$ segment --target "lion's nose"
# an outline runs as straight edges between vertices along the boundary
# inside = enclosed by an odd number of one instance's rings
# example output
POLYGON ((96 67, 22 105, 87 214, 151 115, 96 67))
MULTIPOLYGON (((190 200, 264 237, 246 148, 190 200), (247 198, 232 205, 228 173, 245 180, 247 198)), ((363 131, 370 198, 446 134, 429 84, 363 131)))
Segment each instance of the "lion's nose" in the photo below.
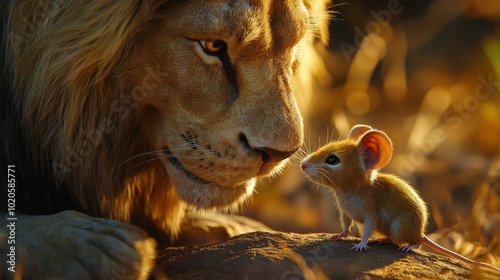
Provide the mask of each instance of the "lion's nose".
POLYGON ((262 160, 265 162, 278 162, 283 160, 289 157, 294 154, 297 150, 296 148, 294 151, 282 151, 267 147, 252 147, 253 150, 261 152, 262 156, 262 160))
POLYGON ((299 148, 300 147, 298 147, 292 151, 283 151, 268 147, 254 147, 249 144, 248 141, 244 135, 240 135, 240 142, 241 142, 248 148, 261 154, 263 162, 278 162, 283 160, 289 157, 295 153, 299 148))

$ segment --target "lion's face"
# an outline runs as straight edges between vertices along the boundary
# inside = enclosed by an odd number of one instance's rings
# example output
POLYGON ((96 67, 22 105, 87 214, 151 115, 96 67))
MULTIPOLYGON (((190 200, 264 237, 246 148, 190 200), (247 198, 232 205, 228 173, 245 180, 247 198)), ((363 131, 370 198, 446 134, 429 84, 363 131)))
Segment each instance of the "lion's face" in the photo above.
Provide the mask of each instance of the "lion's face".
POLYGON ((307 31, 308 12, 300 1, 288 1, 285 6, 282 1, 233 1, 231 5, 224 1, 204 1, 203 10, 189 1, 179 2, 165 6, 158 18, 146 25, 147 38, 139 39, 126 66, 126 71, 134 73, 122 82, 143 83, 146 93, 137 98, 141 126, 152 146, 161 153, 169 177, 173 182, 179 197, 196 207, 214 207, 227 206, 246 198, 253 190, 255 177, 268 175, 283 165, 284 160, 294 153, 302 144, 303 136, 302 119, 297 106, 292 88, 292 78, 300 59, 302 39, 307 31))

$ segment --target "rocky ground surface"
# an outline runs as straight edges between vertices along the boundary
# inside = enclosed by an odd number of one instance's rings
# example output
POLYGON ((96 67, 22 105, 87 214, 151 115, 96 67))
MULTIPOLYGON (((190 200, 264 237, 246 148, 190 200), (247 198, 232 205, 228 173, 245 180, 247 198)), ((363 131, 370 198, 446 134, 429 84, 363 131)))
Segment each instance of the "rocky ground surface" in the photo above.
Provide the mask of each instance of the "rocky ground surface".
POLYGON ((301 234, 277 232, 254 232, 237 236, 226 241, 203 245, 176 247, 160 250, 154 275, 154 279, 417 279, 500 279, 500 272, 495 272, 488 269, 475 267, 451 258, 419 250, 409 253, 398 252, 396 245, 384 244, 371 244, 369 252, 355 252, 350 250, 351 243, 360 241, 354 238, 339 241, 329 240, 330 234, 321 233, 313 234, 301 234))

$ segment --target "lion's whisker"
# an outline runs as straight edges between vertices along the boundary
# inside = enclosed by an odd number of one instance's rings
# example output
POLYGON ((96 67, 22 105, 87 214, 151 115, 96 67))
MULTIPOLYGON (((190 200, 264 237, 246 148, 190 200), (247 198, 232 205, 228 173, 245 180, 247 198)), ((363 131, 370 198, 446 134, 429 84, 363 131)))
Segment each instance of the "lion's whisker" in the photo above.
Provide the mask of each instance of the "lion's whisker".
MULTIPOLYGON (((122 162, 122 164, 124 164, 130 161, 139 157, 151 155, 158 155, 165 156, 165 151, 166 153, 167 149, 161 149, 159 150, 155 150, 146 152, 133 156, 122 162)), ((182 151, 186 151, 190 150, 189 147, 186 146, 185 148, 181 147, 177 148, 168 148, 169 151, 179 152, 182 151)), ((176 155, 177 158, 181 158, 183 156, 178 156, 176 155)))

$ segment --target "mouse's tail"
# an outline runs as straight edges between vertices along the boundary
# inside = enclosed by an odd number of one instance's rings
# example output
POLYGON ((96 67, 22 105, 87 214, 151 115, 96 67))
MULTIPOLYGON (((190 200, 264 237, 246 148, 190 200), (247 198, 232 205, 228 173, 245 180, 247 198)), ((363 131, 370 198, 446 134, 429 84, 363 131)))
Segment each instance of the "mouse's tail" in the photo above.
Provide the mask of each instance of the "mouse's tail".
POLYGON ((500 268, 494 266, 486 263, 481 262, 477 262, 445 248, 436 243, 430 239, 425 235, 423 235, 423 243, 432 249, 444 255, 460 260, 472 265, 477 265, 483 267, 492 269, 500 272, 500 268))

